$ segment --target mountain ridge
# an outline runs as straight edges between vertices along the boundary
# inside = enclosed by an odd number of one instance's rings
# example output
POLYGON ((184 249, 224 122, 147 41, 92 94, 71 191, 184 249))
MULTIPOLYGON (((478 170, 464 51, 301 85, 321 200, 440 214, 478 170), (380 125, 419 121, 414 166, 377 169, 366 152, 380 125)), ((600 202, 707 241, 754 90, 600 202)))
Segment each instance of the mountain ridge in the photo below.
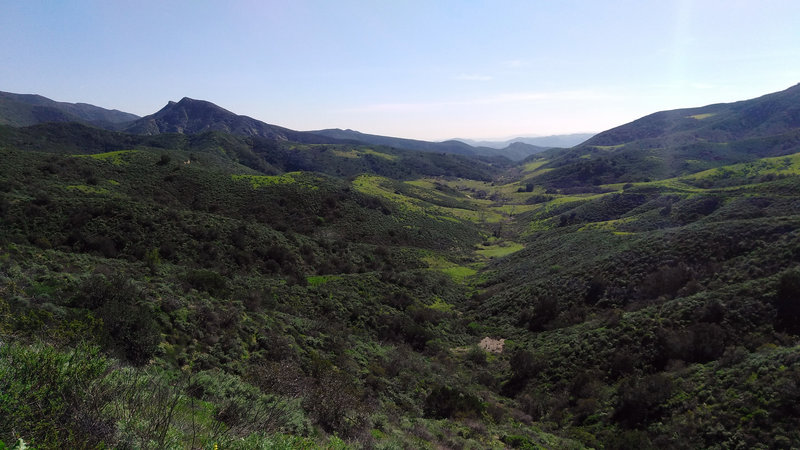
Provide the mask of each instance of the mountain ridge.
POLYGON ((453 139, 436 142, 363 133, 355 130, 337 128, 311 131, 310 132, 318 135, 365 144, 378 145, 422 151, 433 152, 442 152, 458 154, 467 156, 504 157, 517 161, 531 155, 547 149, 547 148, 527 144, 520 146, 512 146, 512 143, 500 149, 484 146, 475 146, 458 139, 453 139))
POLYGON ((137 115, 114 109, 108 109, 85 103, 78 103, 58 102, 37 94, 19 94, 0 91, 0 124, 16 126, 27 126, 47 122, 64 122, 75 121, 112 129, 121 124, 138 119, 137 115))
POLYGON ((281 140, 285 140, 286 136, 279 127, 272 126, 247 116, 238 115, 211 102, 184 97, 177 102, 171 100, 160 110, 152 114, 141 118, 125 128, 126 132, 148 135, 167 133, 194 134, 210 131, 220 131, 243 135, 252 135, 281 140))
POLYGON ((800 127, 800 83, 785 90, 764 95, 756 98, 728 103, 719 103, 698 107, 683 108, 653 113, 631 122, 600 133, 585 142, 584 146, 613 146, 627 144, 631 141, 662 138, 669 136, 671 143, 680 143, 698 138, 715 142, 724 142, 732 138, 739 139, 779 134, 789 128, 800 127))
POLYGON ((530 157, 527 162, 542 161, 541 170, 532 174, 530 181, 560 188, 570 188, 579 186, 637 182, 676 177, 725 165, 752 161, 759 158, 786 155, 800 151, 800 83, 785 90, 742 101, 656 112, 598 134, 582 144, 555 154, 548 152, 530 157))
MULTIPOLYGON (((471 144, 457 139, 435 142, 370 134, 348 129, 331 129, 308 131, 296 131, 232 112, 209 101, 185 97, 178 101, 170 101, 156 113, 143 117, 81 103, 56 102, 36 94, 0 93, 0 124, 24 126, 47 122, 81 122, 107 129, 145 135, 168 133, 195 134, 212 131, 302 143, 350 143, 382 146, 429 152, 436 152, 483 157, 503 157, 518 161, 543 152, 553 147, 531 144, 540 143, 574 142, 588 136, 581 134, 512 139, 501 149, 471 144)), ((777 135, 800 124, 800 83, 785 90, 748 100, 657 112, 595 135, 573 147, 579 153, 603 147, 613 153, 649 148, 672 148, 691 145, 723 144, 729 141, 777 135)), ((496 146, 506 143, 491 143, 496 146)))
POLYGON ((165 133, 197 134, 209 131, 216 131, 245 136, 253 136, 280 141, 290 141, 302 143, 328 143, 335 144, 345 142, 372 145, 380 145, 418 151, 448 153, 469 156, 494 157, 506 157, 513 160, 520 160, 545 148, 534 146, 518 146, 499 149, 471 145, 455 139, 437 142, 369 134, 347 129, 333 129, 310 131, 298 131, 272 124, 244 115, 239 115, 209 101, 184 97, 178 101, 170 101, 155 113, 142 117, 116 110, 108 110, 84 103, 73 103, 58 102, 36 94, 17 94, 0 92, 0 124, 15 126, 28 126, 51 122, 80 122, 109 130, 144 135, 153 135, 165 133))
POLYGON ((134 134, 153 135, 165 133, 198 134, 209 131, 217 131, 242 136, 248 136, 259 137, 279 141, 290 141, 304 143, 334 143, 329 139, 323 139, 313 134, 294 130, 266 123, 248 116, 236 114, 209 101, 183 97, 179 102, 170 101, 161 109, 155 113, 141 118, 125 127, 123 131, 134 134))
POLYGON ((323 130, 315 130, 309 132, 317 135, 375 145, 383 145, 413 150, 446 152, 467 155, 475 155, 478 153, 475 148, 467 144, 453 140, 438 142, 434 142, 404 138, 370 134, 348 129, 325 129, 323 130))

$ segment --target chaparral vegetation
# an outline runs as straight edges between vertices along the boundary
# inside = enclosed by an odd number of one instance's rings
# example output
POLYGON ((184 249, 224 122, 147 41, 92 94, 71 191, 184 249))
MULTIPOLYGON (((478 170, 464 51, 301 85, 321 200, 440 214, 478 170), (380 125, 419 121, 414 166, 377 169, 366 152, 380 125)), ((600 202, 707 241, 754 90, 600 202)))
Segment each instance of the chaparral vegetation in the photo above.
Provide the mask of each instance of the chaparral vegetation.
POLYGON ((0 133, 0 448, 534 448, 795 448, 800 440, 800 85, 753 100, 657 113, 597 135, 579 146, 533 153, 521 161, 455 144, 397 140, 361 142, 354 138, 296 132, 238 116, 208 103, 185 99, 149 117, 105 127, 79 119, 25 122, 23 99, 7 95, 0 133))

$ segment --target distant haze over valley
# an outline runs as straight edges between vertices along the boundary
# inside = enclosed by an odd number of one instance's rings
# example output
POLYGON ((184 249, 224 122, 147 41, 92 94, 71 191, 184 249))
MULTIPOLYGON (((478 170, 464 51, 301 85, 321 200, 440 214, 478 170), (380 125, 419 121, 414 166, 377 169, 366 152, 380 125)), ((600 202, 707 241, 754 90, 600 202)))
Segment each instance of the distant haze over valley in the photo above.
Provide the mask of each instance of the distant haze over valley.
POLYGON ((569 148, 584 142, 597 133, 574 133, 572 134, 560 134, 544 136, 516 137, 508 139, 499 139, 495 140, 489 139, 477 140, 462 138, 456 138, 455 140, 461 141, 473 146, 487 147, 501 149, 518 142, 543 147, 556 147, 569 148))

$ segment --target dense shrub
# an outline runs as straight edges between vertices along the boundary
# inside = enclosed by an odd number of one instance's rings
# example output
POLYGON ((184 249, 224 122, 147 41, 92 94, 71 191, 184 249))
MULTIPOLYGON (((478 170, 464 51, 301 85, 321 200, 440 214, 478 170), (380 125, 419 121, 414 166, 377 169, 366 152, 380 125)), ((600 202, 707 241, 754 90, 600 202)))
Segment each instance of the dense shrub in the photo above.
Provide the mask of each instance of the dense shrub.
POLYGON ((486 407, 485 403, 475 395, 457 388, 446 386, 436 386, 426 398, 424 409, 427 416, 438 419, 451 418, 478 417, 485 411, 486 407))
POLYGON ((793 269, 783 273, 779 281, 775 304, 777 312, 776 328, 782 331, 794 334, 800 334, 800 269, 793 269))
POLYGON ((526 327, 531 331, 540 331, 544 329, 546 325, 558 315, 558 300, 552 295, 547 294, 533 299, 531 306, 522 310, 519 316, 519 324, 526 327))
POLYGON ((198 290, 206 292, 214 296, 221 296, 226 294, 228 288, 227 281, 219 273, 205 269, 198 269, 187 272, 184 279, 189 286, 198 290))
POLYGON ((326 372, 314 380, 313 384, 306 393, 303 405, 309 412, 311 419, 329 433, 337 433, 343 436, 350 437, 358 434, 367 424, 367 415, 370 408, 362 399, 362 394, 355 381, 345 373, 332 370, 326 372))
POLYGON ((511 377, 502 388, 505 395, 514 396, 525 388, 529 380, 536 376, 544 367, 543 362, 532 352, 523 348, 514 349, 510 359, 511 373, 511 377))
POLYGON ((112 398, 93 389, 109 368, 109 361, 99 355, 97 347, 81 346, 69 351, 61 351, 43 344, 32 346, 3 343, 0 347, 0 438, 11 443, 16 440, 12 433, 24 436, 32 446, 43 448, 83 448, 96 446, 114 432, 113 425, 101 414, 102 407, 112 398))
POLYGON ((672 391, 672 381, 666 376, 661 373, 640 378, 628 378, 621 383, 617 391, 618 398, 614 413, 614 419, 627 427, 634 427, 651 422, 659 417, 663 411, 663 404, 669 397, 672 391))
POLYGON ((153 356, 161 339, 160 332, 151 307, 146 301, 142 292, 131 281, 119 276, 108 279, 101 275, 93 275, 82 284, 74 301, 75 305, 93 311, 102 322, 107 346, 116 351, 123 357, 134 364, 140 365, 145 363, 153 356))

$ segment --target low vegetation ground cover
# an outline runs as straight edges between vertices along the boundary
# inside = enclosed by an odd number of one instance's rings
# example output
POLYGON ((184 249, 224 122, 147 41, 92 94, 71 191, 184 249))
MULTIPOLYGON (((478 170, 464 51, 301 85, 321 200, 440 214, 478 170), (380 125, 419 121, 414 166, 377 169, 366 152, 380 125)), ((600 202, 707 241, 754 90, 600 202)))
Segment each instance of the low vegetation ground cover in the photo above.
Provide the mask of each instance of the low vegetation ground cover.
POLYGON ((0 439, 7 444, 22 441, 37 448, 714 448, 790 448, 800 442, 797 336, 800 332, 800 187, 797 154, 726 164, 704 161, 691 173, 668 162, 623 161, 626 145, 542 154, 515 168, 500 168, 468 159, 366 146, 279 143, 219 134, 136 137, 64 125, 0 130, 0 439), (487 351, 478 345, 486 338, 503 343, 501 351, 487 351))

